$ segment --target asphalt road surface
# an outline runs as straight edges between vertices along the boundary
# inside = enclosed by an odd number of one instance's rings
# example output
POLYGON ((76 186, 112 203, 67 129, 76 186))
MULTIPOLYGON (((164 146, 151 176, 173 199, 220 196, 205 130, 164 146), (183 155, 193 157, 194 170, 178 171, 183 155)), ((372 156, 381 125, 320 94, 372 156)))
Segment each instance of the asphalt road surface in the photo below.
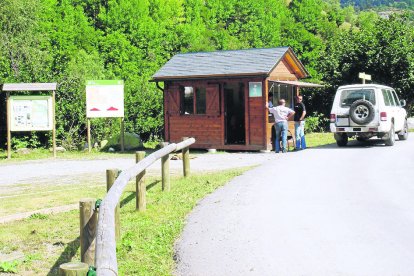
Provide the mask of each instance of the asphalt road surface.
POLYGON ((176 246, 177 269, 175 274, 188 276, 197 275, 348 275, 414 275, 414 137, 413 132, 407 141, 397 141, 394 147, 387 147, 379 143, 371 142, 364 144, 355 141, 345 148, 331 146, 284 154, 279 154, 262 165, 237 178, 201 201, 188 218, 187 224, 176 246))

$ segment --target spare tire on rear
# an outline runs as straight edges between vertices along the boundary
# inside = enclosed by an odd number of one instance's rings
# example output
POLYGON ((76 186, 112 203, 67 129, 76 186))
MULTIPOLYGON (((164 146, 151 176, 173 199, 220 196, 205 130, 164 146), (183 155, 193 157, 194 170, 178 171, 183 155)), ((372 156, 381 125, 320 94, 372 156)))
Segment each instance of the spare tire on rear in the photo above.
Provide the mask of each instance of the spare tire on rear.
POLYGON ((350 117, 354 123, 361 125, 364 125, 369 123, 374 119, 375 113, 374 107, 372 103, 366 100, 361 99, 354 101, 350 107, 350 117))

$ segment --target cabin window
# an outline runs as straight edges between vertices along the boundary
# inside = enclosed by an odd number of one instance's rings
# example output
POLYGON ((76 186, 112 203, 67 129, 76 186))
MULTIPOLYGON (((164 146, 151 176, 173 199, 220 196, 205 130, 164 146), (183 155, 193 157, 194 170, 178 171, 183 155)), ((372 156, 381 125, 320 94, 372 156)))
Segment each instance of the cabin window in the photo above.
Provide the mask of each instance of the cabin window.
POLYGON ((194 112, 194 103, 193 105, 194 97, 194 91, 193 87, 184 87, 182 91, 182 108, 181 113, 184 114, 193 114, 194 112))
POLYGON ((269 97, 268 101, 271 102, 273 106, 277 106, 280 99, 285 99, 286 104, 285 105, 286 107, 293 108, 294 106, 294 91, 293 86, 289 85, 276 83, 272 83, 272 84, 269 90, 269 97))
POLYGON ((206 89, 204 88, 195 88, 190 86, 186 86, 181 88, 181 114, 186 114, 184 115, 193 114, 206 114, 206 89))

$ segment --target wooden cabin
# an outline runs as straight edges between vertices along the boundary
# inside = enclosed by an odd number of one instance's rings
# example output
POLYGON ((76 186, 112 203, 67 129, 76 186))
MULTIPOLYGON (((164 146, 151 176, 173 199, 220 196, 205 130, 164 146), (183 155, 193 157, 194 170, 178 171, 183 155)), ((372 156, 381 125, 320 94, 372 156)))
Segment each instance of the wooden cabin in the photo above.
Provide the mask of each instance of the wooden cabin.
POLYGON ((153 77, 159 88, 163 90, 164 100, 164 113, 165 141, 178 142, 184 137, 194 137, 196 141, 192 148, 232 150, 272 150, 272 134, 274 121, 265 107, 269 96, 275 105, 280 97, 287 100, 286 106, 293 107, 295 95, 299 94, 299 88, 303 86, 309 87, 314 85, 298 81, 309 76, 308 73, 290 47, 279 47, 277 48, 237 50, 177 54, 162 67, 153 77), (159 87, 158 82, 164 82, 164 89, 159 87))

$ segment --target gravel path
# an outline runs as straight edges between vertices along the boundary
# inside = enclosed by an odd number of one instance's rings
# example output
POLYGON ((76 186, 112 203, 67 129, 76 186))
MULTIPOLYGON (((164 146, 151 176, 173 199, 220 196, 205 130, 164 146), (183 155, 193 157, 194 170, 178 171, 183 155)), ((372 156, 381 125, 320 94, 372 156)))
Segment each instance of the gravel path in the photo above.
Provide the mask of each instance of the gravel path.
MULTIPOLYGON (((35 182, 46 179, 55 179, 60 180, 63 178, 70 178, 79 175, 103 173, 108 169, 115 168, 123 170, 135 165, 135 160, 132 156, 131 158, 125 158, 94 160, 60 160, 30 161, 13 164, 4 164, 0 165, 0 194, 2 187, 11 186, 23 181, 28 182, 32 180, 35 182)), ((272 155, 268 153, 208 153, 204 154, 199 154, 191 155, 192 158, 190 162, 191 171, 197 172, 208 171, 217 171, 235 168, 258 165, 269 159, 272 155)), ((178 174, 182 172, 182 160, 170 160, 170 169, 172 174, 178 174)), ((147 173, 153 175, 160 174, 161 162, 158 160, 147 169, 147 173)))
MULTIPOLYGON (((131 158, 125 158, 94 160, 52 160, 30 161, 0 165, 0 199, 18 195, 23 193, 27 194, 29 189, 34 189, 27 186, 38 187, 47 183, 51 183, 58 189, 65 189, 79 184, 79 180, 88 178, 99 179, 105 179, 105 172, 107 169, 116 168, 123 170, 135 165, 135 159, 131 155, 131 158)), ((271 153, 206 153, 204 154, 191 154, 190 166, 192 172, 198 172, 217 171, 242 167, 259 165, 273 157, 271 153)), ((22 213, 8 215, 4 217, 0 217, 0 223, 4 223, 20 219, 26 218, 35 213, 43 213, 43 214, 64 212, 73 209, 77 209, 77 204, 73 205, 57 206, 56 207, 22 213)), ((182 175, 182 160, 170 160, 170 171, 172 175, 182 175)), ((161 162, 157 161, 146 170, 147 175, 155 175, 159 176, 161 172, 161 162)))

